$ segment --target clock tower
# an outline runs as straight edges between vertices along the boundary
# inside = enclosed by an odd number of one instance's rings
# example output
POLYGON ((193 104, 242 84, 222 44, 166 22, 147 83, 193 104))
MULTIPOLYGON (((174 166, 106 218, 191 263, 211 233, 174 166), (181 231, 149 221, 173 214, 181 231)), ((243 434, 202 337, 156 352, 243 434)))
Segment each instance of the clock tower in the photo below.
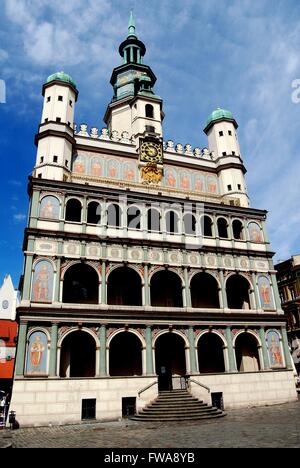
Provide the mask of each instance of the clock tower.
POLYGON ((128 27, 128 35, 125 41, 122 42, 119 48, 119 52, 123 60, 123 64, 114 69, 110 81, 114 91, 113 97, 105 113, 104 120, 108 127, 110 133, 117 131, 120 133, 126 131, 136 138, 142 138, 151 133, 152 138, 162 138, 162 123, 164 116, 162 109, 162 99, 156 95, 153 89, 156 81, 156 77, 150 67, 144 64, 144 58, 146 51, 144 43, 139 40, 136 34, 135 20, 131 11, 128 27))

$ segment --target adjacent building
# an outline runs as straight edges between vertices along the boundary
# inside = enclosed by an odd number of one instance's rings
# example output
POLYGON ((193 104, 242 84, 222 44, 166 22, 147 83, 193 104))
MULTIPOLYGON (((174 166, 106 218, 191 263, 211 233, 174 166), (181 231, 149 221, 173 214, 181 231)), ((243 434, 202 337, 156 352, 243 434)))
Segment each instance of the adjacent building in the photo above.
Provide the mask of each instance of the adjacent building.
POLYGON ((105 128, 100 129, 83 124, 76 126, 74 120, 78 91, 76 82, 64 72, 55 73, 48 78, 42 88, 43 108, 40 125, 36 136, 37 156, 28 187, 30 203, 29 218, 24 240, 25 267, 22 282, 22 300, 17 314, 20 327, 12 404, 21 425, 75 422, 92 416, 100 420, 121 418, 130 406, 139 409, 152 400, 159 390, 171 389, 190 381, 190 392, 210 403, 211 395, 222 395, 225 409, 290 401, 297 398, 287 338, 285 318, 281 307, 271 249, 265 226, 267 211, 251 207, 245 180, 245 168, 238 140, 238 125, 232 113, 218 108, 207 119, 204 130, 208 140, 207 148, 194 148, 189 144, 176 143, 163 134, 163 99, 155 93, 156 75, 145 62, 146 46, 137 38, 134 20, 131 15, 127 37, 118 50, 123 62, 113 70, 110 82, 114 92, 104 115, 105 128))
POLYGON ((288 339, 293 358, 298 374, 300 374, 300 255, 295 255, 287 260, 279 263, 274 267, 277 271, 277 277, 279 292, 283 309, 286 315, 287 321, 287 329, 288 339))
POLYGON ((7 274, 0 289, 0 397, 8 393, 10 396, 12 387, 13 381, 17 335, 18 326, 16 320, 16 310, 18 303, 18 297, 13 285, 11 277, 7 274))

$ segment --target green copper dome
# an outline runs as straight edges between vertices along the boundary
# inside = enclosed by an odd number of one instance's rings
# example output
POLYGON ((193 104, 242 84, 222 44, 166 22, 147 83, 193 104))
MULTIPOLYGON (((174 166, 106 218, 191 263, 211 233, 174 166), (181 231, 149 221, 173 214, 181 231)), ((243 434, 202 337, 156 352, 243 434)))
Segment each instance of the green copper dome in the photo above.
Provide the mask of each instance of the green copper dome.
POLYGON ((77 88, 75 81, 67 74, 62 71, 53 74, 48 77, 46 83, 49 83, 56 80, 63 81, 63 82, 71 84, 76 90, 77 88))
POLYGON ((212 122, 216 121, 223 118, 227 119, 234 120, 232 113, 230 111, 223 109, 219 108, 214 111, 211 114, 207 120, 206 125, 207 126, 212 122))

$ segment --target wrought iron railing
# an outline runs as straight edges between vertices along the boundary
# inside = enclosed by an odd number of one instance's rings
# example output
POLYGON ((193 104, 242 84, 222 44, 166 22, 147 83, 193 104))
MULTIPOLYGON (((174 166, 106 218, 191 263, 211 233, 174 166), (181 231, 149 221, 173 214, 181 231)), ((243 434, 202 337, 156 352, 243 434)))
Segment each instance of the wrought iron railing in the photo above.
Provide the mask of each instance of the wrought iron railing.
POLYGON ((141 394, 156 384, 158 384, 158 382, 156 379, 155 381, 145 387, 138 392, 138 396, 139 398, 141 394))

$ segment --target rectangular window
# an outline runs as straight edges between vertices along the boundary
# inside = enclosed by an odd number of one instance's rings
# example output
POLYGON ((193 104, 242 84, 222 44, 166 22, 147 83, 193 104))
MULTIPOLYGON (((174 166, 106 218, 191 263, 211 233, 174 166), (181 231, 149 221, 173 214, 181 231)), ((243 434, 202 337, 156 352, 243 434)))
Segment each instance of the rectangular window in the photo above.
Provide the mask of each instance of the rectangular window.
POLYGON ((235 155, 236 154, 235 151, 232 151, 232 155, 235 155))
POLYGON ((58 96, 58 101, 61 101, 62 103, 63 99, 63 96, 59 95, 61 96, 58 96))
POLYGON ((122 416, 124 417, 128 417, 132 416, 136 414, 136 397, 126 397, 122 398, 122 416))
POLYGON ((232 131, 230 129, 228 132, 228 135, 232 136, 232 131))
POLYGON ((65 160, 65 166, 68 167, 68 160, 65 160))
POLYGON ((239 191, 240 189, 241 191, 241 184, 239 184, 237 186, 239 191))
POLYGON ((232 186, 231 185, 227 185, 228 192, 229 191, 233 190, 232 189, 232 186))
POLYGON ((42 178, 42 174, 40 172, 37 176, 38 178, 42 178))
POLYGON ((47 98, 47 102, 50 102, 51 100, 51 96, 48 96, 47 98))
POLYGON ((226 156, 226 152, 222 152, 222 155, 225 156, 226 156))
POLYGON ((69 100, 69 104, 71 108, 73 105, 73 104, 72 100, 69 100))
POLYGON ((53 162, 56 163, 58 162, 58 156, 53 156, 53 162))
POLYGON ((220 137, 224 135, 223 132, 224 131, 219 131, 219 135, 220 137))
POLYGON ((211 394, 212 406, 213 406, 223 411, 224 410, 224 406, 223 393, 221 392, 214 392, 212 393, 211 394))
POLYGON ((82 399, 82 408, 81 419, 83 420, 87 420, 96 419, 96 399, 82 399))
POLYGON ((40 164, 42 164, 44 160, 44 157, 41 157, 40 160, 40 164))
POLYGON ((48 118, 45 118, 45 123, 49 122, 48 121, 48 118))
POLYGON ((56 120, 56 122, 61 122, 61 118, 57 117, 56 120))

